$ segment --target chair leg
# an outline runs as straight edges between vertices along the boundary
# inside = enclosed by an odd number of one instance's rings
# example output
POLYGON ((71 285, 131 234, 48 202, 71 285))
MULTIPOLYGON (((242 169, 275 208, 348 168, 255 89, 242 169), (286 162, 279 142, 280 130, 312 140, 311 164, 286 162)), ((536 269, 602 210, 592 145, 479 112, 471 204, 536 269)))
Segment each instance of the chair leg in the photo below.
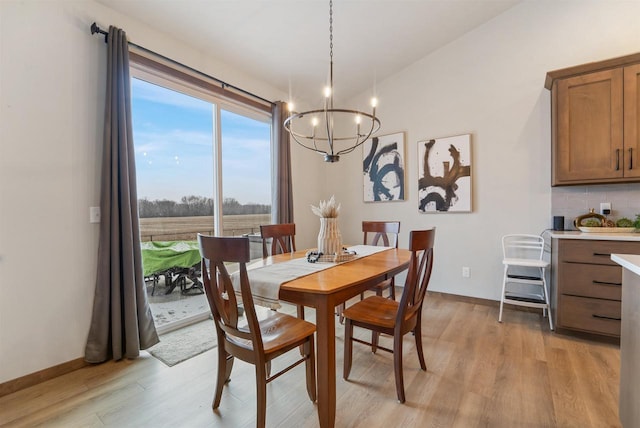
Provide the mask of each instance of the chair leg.
POLYGON ((542 282, 541 286, 543 290, 543 294, 545 301, 547 305, 547 308, 543 308, 543 317, 547 317, 547 309, 549 306, 549 302, 548 302, 546 290, 545 283, 546 282, 544 277, 545 273, 543 268, 540 268, 540 277, 542 281, 542 282))
POLYGON ((393 279, 392 279, 390 287, 390 297, 393 301, 394 300, 396 299, 395 294, 395 283, 393 279))
MULTIPOLYGON (((377 350, 379 341, 379 333, 374 331, 372 331, 372 336, 371 340, 372 346, 372 353, 376 354, 377 350)), ((375 291, 376 295, 377 296, 382 297, 383 293, 384 290, 376 287, 375 291)))
POLYGON ((427 371, 426 363, 424 357, 422 342, 421 335, 421 320, 418 316, 417 324, 414 330, 414 332, 416 347, 420 364, 422 370, 427 371))
POLYGON ((155 274, 153 274, 152 277, 152 282, 153 286, 151 296, 154 296, 155 290, 159 280, 158 276, 155 274))
POLYGON ((212 408, 215 409, 219 408, 224 385, 229 381, 231 372, 233 365, 234 357, 226 352, 222 344, 218 346, 218 367, 216 387, 212 408))
MULTIPOLYGON (((306 319, 305 318, 305 314, 304 307, 303 305, 297 305, 297 317, 302 320, 306 319)), ((303 345, 299 347, 299 351, 301 356, 305 355, 304 352, 304 347, 303 345)))
POLYGON ((309 340, 304 344, 307 357, 305 362, 306 370, 306 380, 308 395, 312 402, 315 402, 317 398, 316 375, 315 366, 315 357, 314 340, 313 336, 310 336, 309 340))
POLYGON ((550 304, 549 293, 548 293, 546 281, 544 275, 544 269, 542 273, 543 283, 543 291, 548 310, 547 310, 550 328, 551 332, 552 331, 554 330, 551 312, 550 309, 550 304))
POLYGON ((504 302, 504 298, 506 286, 507 278, 507 271, 508 267, 505 265, 503 277, 503 282, 500 300, 500 306, 498 322, 502 322, 502 318, 504 302))
POLYGON ((264 368, 265 365, 257 363, 255 367, 256 367, 256 386, 257 408, 257 413, 256 428, 264 428, 266 424, 266 374, 264 368))
POLYGON ((233 366, 235 359, 232 355, 229 354, 227 358, 226 364, 225 383, 231 382, 230 381, 230 379, 233 366))
POLYGON ((343 379, 347 380, 350 373, 351 368, 352 364, 352 337, 353 327, 350 319, 346 319, 345 326, 344 354, 343 379))
POLYGON ((394 337, 394 369, 398 401, 401 403, 405 403, 405 398, 403 376, 403 370, 402 363, 403 355, 402 348, 403 336, 399 334, 395 334, 394 337))
POLYGON ((345 309, 345 303, 340 303, 336 308, 336 314, 338 315, 340 324, 344 324, 344 320, 345 320, 343 313, 345 309))

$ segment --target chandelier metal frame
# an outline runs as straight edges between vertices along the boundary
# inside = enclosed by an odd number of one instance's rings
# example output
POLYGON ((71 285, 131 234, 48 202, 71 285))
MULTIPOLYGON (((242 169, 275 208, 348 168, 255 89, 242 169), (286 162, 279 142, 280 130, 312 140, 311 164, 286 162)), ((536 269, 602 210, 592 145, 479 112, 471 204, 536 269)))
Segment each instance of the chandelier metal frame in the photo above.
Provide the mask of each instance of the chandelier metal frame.
POLYGON ((329 79, 329 87, 325 89, 325 99, 324 108, 300 112, 293 111, 292 104, 288 103, 290 114, 284 122, 283 126, 289 133, 296 143, 307 149, 311 150, 323 155, 325 162, 339 162, 340 155, 350 153, 362 144, 381 128, 381 123, 376 114, 377 99, 372 99, 372 114, 366 113, 357 110, 334 108, 333 87, 333 1, 329 1, 330 70, 329 79), (355 123, 355 133, 348 135, 335 135, 334 126, 338 117, 350 117, 355 123), (298 130, 294 130, 294 122, 299 123, 305 116, 312 117, 312 128, 311 133, 298 130), (345 148, 341 149, 334 143, 347 141, 352 142, 345 148), (362 126, 362 121, 368 121, 367 127, 362 126), (318 135, 316 131, 317 127, 323 129, 318 135))

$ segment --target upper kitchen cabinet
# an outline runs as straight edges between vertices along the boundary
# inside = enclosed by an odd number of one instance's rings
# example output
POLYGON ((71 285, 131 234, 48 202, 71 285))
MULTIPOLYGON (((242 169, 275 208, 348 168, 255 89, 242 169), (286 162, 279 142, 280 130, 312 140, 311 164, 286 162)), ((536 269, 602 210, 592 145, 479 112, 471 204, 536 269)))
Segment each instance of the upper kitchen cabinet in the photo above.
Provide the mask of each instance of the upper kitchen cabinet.
POLYGON ((552 91, 552 186, 607 183, 634 182, 640 181, 640 169, 637 164, 640 142, 640 53, 623 57, 549 72, 544 86, 552 91))

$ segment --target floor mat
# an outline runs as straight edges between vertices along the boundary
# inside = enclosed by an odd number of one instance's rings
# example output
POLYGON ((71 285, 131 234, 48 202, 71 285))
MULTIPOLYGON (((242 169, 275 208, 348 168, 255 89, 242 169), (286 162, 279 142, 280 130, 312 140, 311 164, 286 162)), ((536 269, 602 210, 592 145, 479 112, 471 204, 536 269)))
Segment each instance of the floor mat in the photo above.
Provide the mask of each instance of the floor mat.
POLYGON ((147 350, 152 355, 160 360, 168 366, 173 366, 188 359, 200 354, 217 346, 217 340, 215 330, 215 326, 213 320, 208 319, 189 326, 161 335, 159 343, 147 350))

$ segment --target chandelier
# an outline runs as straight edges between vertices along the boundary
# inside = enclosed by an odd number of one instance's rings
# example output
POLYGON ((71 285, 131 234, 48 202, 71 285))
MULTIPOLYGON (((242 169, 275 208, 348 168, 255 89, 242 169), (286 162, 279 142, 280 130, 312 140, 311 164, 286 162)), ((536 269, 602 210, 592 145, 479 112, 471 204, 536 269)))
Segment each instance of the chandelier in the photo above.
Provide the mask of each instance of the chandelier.
POLYGON ((333 91, 333 16, 332 0, 329 1, 329 33, 330 57, 329 86, 325 88, 324 93, 325 99, 323 108, 301 112, 295 112, 292 103, 288 102, 289 116, 284 122, 284 126, 294 140, 303 147, 323 155, 325 162, 339 162, 340 155, 349 153, 362 144, 373 134, 379 130, 381 123, 376 116, 377 99, 373 98, 371 102, 372 110, 371 114, 355 110, 334 108, 333 91), (336 132, 335 127, 339 127, 340 133, 336 132))

